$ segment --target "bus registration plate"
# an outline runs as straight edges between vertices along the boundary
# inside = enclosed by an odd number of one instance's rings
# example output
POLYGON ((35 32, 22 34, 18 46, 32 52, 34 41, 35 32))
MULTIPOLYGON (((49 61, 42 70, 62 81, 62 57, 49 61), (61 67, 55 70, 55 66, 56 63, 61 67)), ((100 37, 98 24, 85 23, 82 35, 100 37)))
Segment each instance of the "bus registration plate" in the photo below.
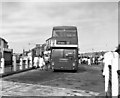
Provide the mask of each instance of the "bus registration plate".
POLYGON ((59 61, 60 62, 68 62, 68 59, 64 58, 60 58, 59 61))

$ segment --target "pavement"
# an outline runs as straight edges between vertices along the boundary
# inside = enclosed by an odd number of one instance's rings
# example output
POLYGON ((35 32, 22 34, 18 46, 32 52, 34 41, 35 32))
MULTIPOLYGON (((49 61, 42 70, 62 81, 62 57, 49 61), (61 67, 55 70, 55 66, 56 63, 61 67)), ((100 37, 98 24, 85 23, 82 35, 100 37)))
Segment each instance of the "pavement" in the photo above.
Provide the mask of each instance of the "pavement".
POLYGON ((22 72, 27 71, 34 69, 35 68, 25 68, 21 70, 20 70, 18 67, 16 71, 13 71, 13 67, 9 66, 10 67, 5 67, 5 72, 1 74, 0 72, 0 76, 2 77, 5 77, 10 75, 17 74, 22 72))
POLYGON ((100 93, 94 92, 87 92, 84 90, 69 89, 67 88, 54 87, 50 86, 40 85, 34 84, 22 83, 7 81, 2 81, 2 90, 1 92, 3 96, 96 96, 100 93))
POLYGON ((93 98, 93 96, 102 96, 104 95, 104 83, 103 79, 101 75, 101 70, 100 66, 95 66, 97 65, 92 66, 84 65, 80 65, 77 73, 65 72, 59 72, 45 71, 41 71, 38 69, 28 71, 17 74, 11 75, 7 77, 4 77, 1 82, 1 92, 3 96, 92 96, 91 98, 93 98))

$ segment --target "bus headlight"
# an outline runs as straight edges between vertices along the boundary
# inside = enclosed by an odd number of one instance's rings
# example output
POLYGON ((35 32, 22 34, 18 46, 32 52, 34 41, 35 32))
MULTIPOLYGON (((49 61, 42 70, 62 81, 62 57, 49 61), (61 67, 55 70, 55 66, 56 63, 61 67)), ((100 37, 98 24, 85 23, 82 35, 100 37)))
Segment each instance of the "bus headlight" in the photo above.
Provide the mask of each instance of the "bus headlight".
POLYGON ((54 62, 52 62, 52 65, 54 65, 54 62))
POLYGON ((73 66, 75 66, 75 63, 73 61, 73 66))

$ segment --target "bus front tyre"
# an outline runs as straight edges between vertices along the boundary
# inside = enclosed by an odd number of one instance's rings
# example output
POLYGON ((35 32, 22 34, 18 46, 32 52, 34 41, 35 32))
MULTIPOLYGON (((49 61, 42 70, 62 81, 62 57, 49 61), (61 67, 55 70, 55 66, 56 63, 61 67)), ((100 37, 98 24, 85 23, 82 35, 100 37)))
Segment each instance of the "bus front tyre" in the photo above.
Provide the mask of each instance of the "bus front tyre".
POLYGON ((54 69, 53 68, 53 72, 56 72, 58 70, 54 69))
POLYGON ((73 70, 74 73, 78 71, 77 70, 73 70))

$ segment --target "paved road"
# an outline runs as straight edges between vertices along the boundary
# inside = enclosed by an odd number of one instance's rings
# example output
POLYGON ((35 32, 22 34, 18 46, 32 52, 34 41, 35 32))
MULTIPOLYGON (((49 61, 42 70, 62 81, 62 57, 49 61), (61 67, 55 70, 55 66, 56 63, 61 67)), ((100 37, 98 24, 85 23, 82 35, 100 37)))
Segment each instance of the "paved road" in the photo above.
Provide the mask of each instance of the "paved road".
POLYGON ((33 96, 94 96, 103 95, 104 93, 104 82, 101 74, 101 70, 100 66, 95 65, 91 66, 85 65, 79 65, 79 69, 77 73, 69 72, 52 72, 51 70, 47 71, 42 71, 38 69, 25 72, 18 74, 17 74, 3 78, 3 85, 2 83, 3 88, 2 91, 3 95, 17 95, 22 96, 20 95, 33 96))

